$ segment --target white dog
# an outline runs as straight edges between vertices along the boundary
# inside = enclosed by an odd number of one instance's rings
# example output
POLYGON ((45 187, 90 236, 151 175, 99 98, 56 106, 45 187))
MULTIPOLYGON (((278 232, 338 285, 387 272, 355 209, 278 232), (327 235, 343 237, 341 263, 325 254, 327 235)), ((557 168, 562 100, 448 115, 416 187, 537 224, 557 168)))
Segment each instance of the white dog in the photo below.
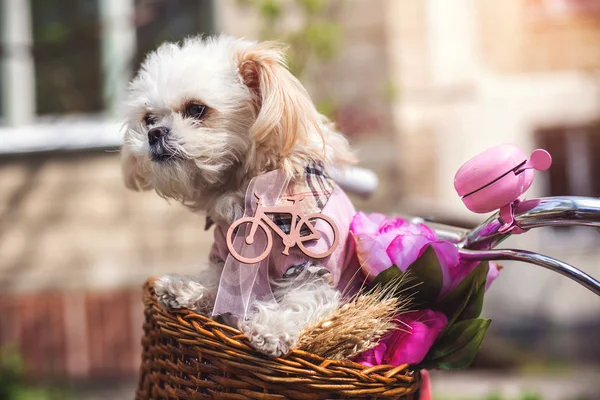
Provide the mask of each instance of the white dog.
POLYGON ((308 193, 311 199, 304 200, 311 212, 329 213, 340 230, 340 250, 323 260, 312 260, 299 254, 289 260, 282 256, 270 260, 269 272, 276 301, 255 301, 245 317, 233 319, 257 349, 267 354, 277 356, 287 353, 294 345, 303 326, 338 307, 341 291, 358 269, 352 241, 347 232, 354 210, 344 193, 324 172, 323 166, 348 164, 354 161, 346 139, 332 127, 328 120, 318 113, 303 86, 285 67, 282 47, 272 43, 257 43, 221 36, 207 39, 191 38, 180 44, 166 43, 149 55, 130 85, 125 139, 122 154, 123 173, 127 187, 137 190, 154 189, 161 197, 178 200, 192 210, 207 214, 207 225, 215 224, 215 244, 210 256, 208 269, 198 277, 164 276, 154 285, 157 295, 164 307, 192 309, 210 316, 219 286, 219 280, 228 255, 224 237, 230 224, 244 215, 246 191, 251 180, 270 171, 281 170, 291 178, 287 194, 308 193))

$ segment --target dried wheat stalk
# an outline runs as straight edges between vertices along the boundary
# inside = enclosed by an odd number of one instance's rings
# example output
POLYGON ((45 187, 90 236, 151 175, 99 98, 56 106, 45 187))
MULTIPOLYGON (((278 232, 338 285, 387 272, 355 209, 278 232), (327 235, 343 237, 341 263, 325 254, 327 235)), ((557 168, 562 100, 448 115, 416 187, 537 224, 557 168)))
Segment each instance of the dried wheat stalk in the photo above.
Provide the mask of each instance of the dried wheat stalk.
POLYGON ((411 301, 410 296, 406 294, 407 290, 402 290, 399 295, 394 289, 401 285, 406 286, 406 279, 403 279, 383 288, 378 288, 367 293, 357 295, 331 314, 320 319, 307 327, 301 332, 297 348, 330 359, 338 360, 347 359, 376 346, 380 338, 389 331, 396 329, 395 316, 401 312, 407 310, 411 301), (396 293, 393 297, 390 293, 396 293))

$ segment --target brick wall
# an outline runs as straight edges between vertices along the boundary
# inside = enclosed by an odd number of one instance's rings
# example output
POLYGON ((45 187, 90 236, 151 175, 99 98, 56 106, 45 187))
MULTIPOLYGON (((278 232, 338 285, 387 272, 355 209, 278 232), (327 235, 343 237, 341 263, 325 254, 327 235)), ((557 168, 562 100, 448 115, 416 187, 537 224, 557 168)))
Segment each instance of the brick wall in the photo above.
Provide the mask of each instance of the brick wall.
POLYGON ((139 367, 141 348, 142 321, 143 315, 140 290, 96 293, 63 291, 49 291, 5 296, 0 302, 0 348, 4 346, 16 346, 24 359, 29 377, 33 379, 52 379, 56 380, 73 379, 95 380, 100 379, 123 379, 135 376, 139 367))

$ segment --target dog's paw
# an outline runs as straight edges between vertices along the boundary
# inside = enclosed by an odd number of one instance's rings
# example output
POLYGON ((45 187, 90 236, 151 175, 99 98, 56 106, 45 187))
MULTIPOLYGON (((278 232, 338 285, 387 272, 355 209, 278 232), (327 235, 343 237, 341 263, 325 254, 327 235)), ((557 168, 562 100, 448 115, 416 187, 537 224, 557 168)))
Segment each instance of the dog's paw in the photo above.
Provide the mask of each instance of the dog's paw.
POLYGON ((333 278, 331 274, 327 269, 323 267, 318 264, 314 264, 310 262, 294 265, 288 268, 283 275, 283 279, 288 280, 297 279, 307 281, 313 281, 316 279, 322 279, 327 283, 331 285, 333 284, 333 278))
POLYGON ((296 345, 297 341, 294 339, 285 335, 277 337, 268 335, 255 335, 251 340, 252 346, 262 353, 274 357, 279 357, 288 354, 292 348, 296 345))
POLYGON ((210 308, 212 303, 211 299, 210 290, 200 283, 188 277, 173 275, 168 275, 157 280, 154 284, 155 293, 159 304, 168 309, 177 309, 184 308, 203 312, 210 308))
POLYGON ((288 333, 274 334, 266 332, 262 327, 256 326, 251 326, 251 324, 242 324, 241 330, 249 339, 253 347, 258 351, 266 355, 274 357, 279 357, 287 354, 294 348, 297 343, 298 339, 297 337, 288 333))

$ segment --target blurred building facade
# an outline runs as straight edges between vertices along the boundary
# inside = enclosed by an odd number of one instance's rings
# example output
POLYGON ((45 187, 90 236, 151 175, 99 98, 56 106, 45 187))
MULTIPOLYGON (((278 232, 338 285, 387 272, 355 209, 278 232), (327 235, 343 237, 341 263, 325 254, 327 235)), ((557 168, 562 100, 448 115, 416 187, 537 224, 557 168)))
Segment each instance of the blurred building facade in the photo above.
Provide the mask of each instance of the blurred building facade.
MULTIPOLYGON (((538 146, 549 150, 555 160, 549 172, 538 173, 534 185, 526 196, 574 195, 600 197, 600 166, 597 155, 600 145, 600 89, 598 85, 600 61, 600 2, 587 0, 510 0, 499 2, 480 0, 437 0, 417 1, 389 1, 390 10, 385 14, 398 22, 389 21, 392 70, 402 89, 402 95, 394 105, 404 189, 403 208, 411 213, 473 224, 484 220, 466 209, 454 191, 453 176, 462 163, 487 148, 504 143, 513 143, 531 151, 538 146)), ((528 265, 512 265, 503 272, 503 282, 491 291, 488 305, 493 316, 508 319, 518 317, 541 318, 563 327, 600 319, 600 305, 591 293, 558 275, 528 265)), ((506 246, 536 250, 568 262, 595 276, 600 276, 599 235, 592 229, 546 229, 509 239, 506 246)))

